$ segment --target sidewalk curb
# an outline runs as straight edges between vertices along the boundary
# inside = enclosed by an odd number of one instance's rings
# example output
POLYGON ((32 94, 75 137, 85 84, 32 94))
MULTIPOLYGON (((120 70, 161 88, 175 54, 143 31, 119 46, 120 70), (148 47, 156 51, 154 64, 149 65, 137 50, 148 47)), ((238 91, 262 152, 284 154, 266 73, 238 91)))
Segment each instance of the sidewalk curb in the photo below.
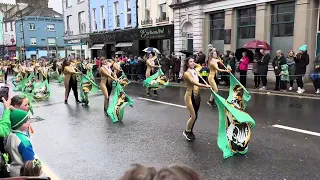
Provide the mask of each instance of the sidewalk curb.
MULTIPOLYGON (((261 90, 249 88, 246 89, 251 93, 259 94, 272 95, 283 96, 292 97, 309 98, 313 98, 320 99, 320 95, 316 94, 312 94, 308 93, 299 94, 294 92, 288 92, 284 93, 279 91, 269 90, 261 90)), ((169 83, 169 87, 185 87, 184 83, 182 82, 180 83, 169 83)), ((229 89, 224 86, 218 88, 220 89, 218 90, 225 91, 229 91, 229 89)), ((142 84, 142 82, 132 81, 130 82, 137 84, 142 84)))

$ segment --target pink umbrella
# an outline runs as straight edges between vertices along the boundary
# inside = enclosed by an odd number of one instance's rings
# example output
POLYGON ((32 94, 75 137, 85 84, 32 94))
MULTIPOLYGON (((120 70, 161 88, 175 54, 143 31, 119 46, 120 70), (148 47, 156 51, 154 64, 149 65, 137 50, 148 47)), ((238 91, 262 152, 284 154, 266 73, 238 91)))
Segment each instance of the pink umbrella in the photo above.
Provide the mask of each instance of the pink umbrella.
POLYGON ((263 41, 257 40, 252 40, 254 41, 250 41, 246 43, 243 47, 243 48, 250 49, 259 49, 270 50, 272 49, 269 44, 263 41))

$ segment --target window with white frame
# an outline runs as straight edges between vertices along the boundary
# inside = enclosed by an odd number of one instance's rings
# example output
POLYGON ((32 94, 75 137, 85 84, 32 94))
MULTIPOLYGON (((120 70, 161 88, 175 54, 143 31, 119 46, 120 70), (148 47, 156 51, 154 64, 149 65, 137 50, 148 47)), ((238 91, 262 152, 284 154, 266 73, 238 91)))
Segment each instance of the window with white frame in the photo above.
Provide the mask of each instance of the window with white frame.
POLYGON ((56 45, 56 38, 48 38, 48 45, 56 45))
POLYGON ((119 13, 120 15, 119 10, 119 2, 114 2, 114 9, 115 23, 115 28, 119 28, 120 26, 120 18, 119 13))
POLYGON ((105 13, 104 9, 105 10, 104 6, 101 6, 101 26, 102 30, 106 29, 106 24, 105 13))
POLYGON ((66 7, 71 7, 71 0, 65 0, 66 4, 66 7))
POLYGON ((35 24, 33 23, 29 23, 29 30, 35 30, 35 24))
POLYGON ((150 0, 145 0, 145 12, 144 16, 145 20, 150 20, 150 0))
POLYGON ((30 40, 30 45, 36 45, 37 43, 36 42, 36 38, 35 37, 31 37, 30 40))
POLYGON ((94 7, 92 11, 93 17, 93 23, 94 31, 98 30, 97 29, 97 23, 96 14, 96 10, 94 7))
POLYGON ((158 16, 159 20, 163 21, 164 20, 167 18, 167 12, 166 3, 164 0, 164 4, 162 1, 161 5, 159 2, 158 7, 158 16))
POLYGON ((70 15, 68 16, 67 17, 67 23, 66 21, 67 25, 66 23, 67 27, 67 33, 69 36, 70 32, 71 26, 70 27, 71 23, 71 17, 73 16, 70 15))
POLYGON ((55 25, 53 24, 47 24, 47 30, 50 31, 55 31, 55 25))
POLYGON ((82 34, 86 32, 85 16, 85 15, 84 11, 80 12, 78 14, 79 31, 79 33, 82 34))
POLYGON ((130 0, 126 0, 125 3, 126 17, 126 26, 131 26, 131 1, 130 0))

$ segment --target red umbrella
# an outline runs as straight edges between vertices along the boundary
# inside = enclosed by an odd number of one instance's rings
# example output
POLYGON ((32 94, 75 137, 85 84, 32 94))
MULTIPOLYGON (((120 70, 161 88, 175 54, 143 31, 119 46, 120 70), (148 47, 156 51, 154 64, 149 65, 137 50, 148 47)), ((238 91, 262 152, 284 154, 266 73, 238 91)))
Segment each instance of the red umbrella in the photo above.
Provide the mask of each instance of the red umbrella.
POLYGON ((270 50, 272 49, 269 44, 263 41, 257 40, 252 40, 254 41, 250 41, 246 43, 243 47, 243 48, 250 49, 259 49, 270 50))

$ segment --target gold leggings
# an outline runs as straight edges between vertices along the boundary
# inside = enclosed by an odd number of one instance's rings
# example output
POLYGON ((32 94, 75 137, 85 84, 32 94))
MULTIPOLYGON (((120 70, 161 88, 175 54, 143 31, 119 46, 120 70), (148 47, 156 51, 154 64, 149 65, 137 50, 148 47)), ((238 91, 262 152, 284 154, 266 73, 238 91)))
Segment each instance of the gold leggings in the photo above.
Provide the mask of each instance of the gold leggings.
POLYGON ((185 103, 190 114, 190 117, 187 123, 186 130, 188 132, 192 132, 193 130, 194 125, 196 120, 197 120, 199 107, 200 107, 201 97, 200 99, 200 94, 195 94, 192 90, 191 96, 188 94, 185 95, 185 103))

